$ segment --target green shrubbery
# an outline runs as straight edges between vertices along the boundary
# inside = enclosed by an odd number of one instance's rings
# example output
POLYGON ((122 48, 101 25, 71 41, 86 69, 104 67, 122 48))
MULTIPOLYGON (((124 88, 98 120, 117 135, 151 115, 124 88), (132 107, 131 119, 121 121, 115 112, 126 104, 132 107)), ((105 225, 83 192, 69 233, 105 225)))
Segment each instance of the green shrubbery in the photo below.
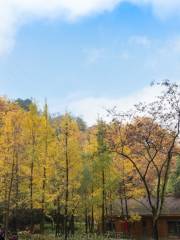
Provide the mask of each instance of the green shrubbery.
MULTIPOLYGON (((62 237, 57 237, 57 238, 53 235, 34 235, 30 236, 25 234, 20 234, 19 239, 20 240, 62 240, 64 239, 62 235, 62 237)), ((94 235, 86 235, 76 234, 78 235, 71 236, 67 239, 70 240, 89 240, 87 239, 92 240, 103 240, 110 239, 109 237, 105 237, 94 235)))

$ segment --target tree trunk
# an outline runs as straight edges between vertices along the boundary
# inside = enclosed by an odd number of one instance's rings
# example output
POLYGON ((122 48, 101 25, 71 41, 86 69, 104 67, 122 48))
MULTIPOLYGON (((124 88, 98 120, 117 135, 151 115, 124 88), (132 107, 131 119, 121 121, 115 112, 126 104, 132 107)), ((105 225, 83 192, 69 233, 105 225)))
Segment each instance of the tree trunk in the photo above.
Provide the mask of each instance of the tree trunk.
POLYGON ((74 235, 75 229, 74 215, 72 213, 71 218, 71 222, 70 220, 71 223, 70 224, 71 234, 74 235))
POLYGON ((93 233, 94 231, 94 206, 92 205, 91 209, 91 213, 90 226, 90 232, 93 233))
POLYGON ((91 217, 92 216, 88 215, 88 232, 90 232, 91 226, 91 217))
POLYGON ((18 153, 16 153, 16 165, 15 169, 16 179, 16 184, 15 182, 16 186, 16 195, 15 200, 16 198, 15 209, 15 215, 14 213, 15 219, 14 230, 17 234, 17 212, 19 205, 19 164, 18 153))
POLYGON ((102 234, 106 233, 105 232, 105 178, 104 169, 102 172, 102 234))
POLYGON ((14 153, 13 154, 13 161, 11 171, 11 175, 9 189, 6 204, 5 222, 5 239, 7 240, 8 238, 8 233, 9 217, 10 211, 11 195, 13 185, 14 175, 15 160, 14 153))
POLYGON ((43 170, 43 179, 42 192, 43 190, 42 197, 42 212, 41 227, 41 233, 44 234, 44 230, 45 216, 45 196, 46 182, 46 167, 44 167, 43 170))
POLYGON ((122 197, 120 197, 121 207, 121 215, 124 219, 124 210, 123 201, 122 197))
POLYGON ((47 104, 45 104, 45 122, 46 120, 45 125, 45 138, 44 155, 43 170, 43 174, 42 191, 42 213, 41 230, 42 234, 44 234, 45 215, 45 211, 46 197, 46 169, 48 153, 48 117, 47 108, 47 104))
POLYGON ((87 207, 85 210, 85 232, 87 235, 88 231, 88 220, 87 207))
POLYGON ((56 237, 59 236, 60 230, 60 208, 59 197, 58 195, 57 201, 57 205, 56 220, 56 234, 55 232, 56 237))
POLYGON ((66 126, 65 141, 65 154, 66 170, 66 185, 65 200, 65 240, 69 239, 68 238, 68 209, 69 193, 69 166, 68 151, 68 126, 66 126))
POLYGON ((31 230, 33 227, 33 174, 34 164, 32 161, 31 165, 31 169, 30 184, 30 203, 31 217, 31 230))
POLYGON ((158 226, 158 221, 159 220, 155 219, 153 221, 153 229, 152 234, 153 240, 159 240, 158 226))
POLYGON ((93 197, 94 187, 93 189, 93 185, 92 183, 91 194, 92 205, 91 208, 91 221, 90 232, 93 233, 94 231, 94 210, 93 197))
POLYGON ((34 168, 35 152, 35 140, 34 133, 32 133, 32 156, 30 170, 30 208, 31 212, 30 221, 31 221, 30 224, 31 232, 33 228, 33 190, 34 184, 33 186, 34 176, 34 168))

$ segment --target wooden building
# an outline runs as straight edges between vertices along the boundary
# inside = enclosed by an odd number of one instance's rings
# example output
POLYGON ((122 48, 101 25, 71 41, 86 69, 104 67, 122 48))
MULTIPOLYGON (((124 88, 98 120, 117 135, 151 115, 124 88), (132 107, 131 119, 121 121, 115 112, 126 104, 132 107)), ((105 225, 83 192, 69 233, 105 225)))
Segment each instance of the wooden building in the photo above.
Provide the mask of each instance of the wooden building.
MULTIPOLYGON (((129 215, 133 216, 134 215, 138 215, 140 220, 131 222, 132 221, 125 221, 122 215, 123 207, 121 201, 115 201, 113 208, 113 215, 107 218, 107 229, 111 230, 113 229, 116 233, 120 235, 124 235, 129 234, 133 239, 142 240, 150 240, 152 237, 152 216, 150 210, 146 201, 142 200, 138 202, 134 200, 128 200, 128 207, 129 215), (143 201, 143 204, 139 203, 143 201)), ((158 228, 159 236, 160 240, 180 240, 180 198, 166 197, 164 207, 160 218, 158 224, 158 228)))

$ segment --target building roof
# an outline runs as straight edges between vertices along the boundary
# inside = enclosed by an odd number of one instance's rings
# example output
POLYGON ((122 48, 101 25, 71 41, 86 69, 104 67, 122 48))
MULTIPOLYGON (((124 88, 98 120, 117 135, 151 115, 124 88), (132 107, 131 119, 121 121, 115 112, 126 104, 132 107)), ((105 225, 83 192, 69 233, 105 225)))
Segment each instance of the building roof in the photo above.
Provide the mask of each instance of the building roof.
MULTIPOLYGON (((128 210, 130 215, 135 214, 137 214, 143 216, 150 216, 152 215, 151 210, 148 203, 147 199, 143 198, 144 199, 137 200, 129 199, 127 205, 128 203, 128 210)), ((164 216, 180 216, 180 198, 170 197, 170 196, 165 198, 164 206, 161 215, 164 216)), ((122 207, 120 199, 113 202, 113 215, 116 216, 121 216, 122 214, 122 207)), ((125 212, 125 203, 123 203, 123 204, 124 214, 125 212)))

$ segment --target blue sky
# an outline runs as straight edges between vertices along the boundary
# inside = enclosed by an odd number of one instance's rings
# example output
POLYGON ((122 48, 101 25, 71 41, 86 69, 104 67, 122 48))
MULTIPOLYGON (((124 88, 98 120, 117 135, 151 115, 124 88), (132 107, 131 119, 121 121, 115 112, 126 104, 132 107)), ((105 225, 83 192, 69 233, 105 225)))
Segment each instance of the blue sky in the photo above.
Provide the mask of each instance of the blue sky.
MULTIPOLYGON (((10 7, 5 4, 4 0, 0 0, 9 15, 9 20, 0 12, 0 16, 3 20, 7 30, 0 25, 0 79, 1 87, 0 94, 13 98, 19 97, 23 98, 32 97, 41 104, 44 98, 48 99, 51 112, 62 112, 67 110, 83 117, 90 124, 94 122, 97 117, 98 113, 103 115, 104 108, 119 105, 120 107, 129 106, 137 100, 151 99, 157 91, 152 90, 148 87, 151 81, 167 78, 177 82, 180 78, 180 19, 176 11, 180 5, 174 1, 167 6, 158 6, 151 4, 139 4, 144 1, 133 1, 138 4, 122 3, 116 4, 111 0, 98 0, 102 5, 95 6, 96 0, 92 0, 94 10, 81 8, 81 0, 78 0, 79 7, 70 2, 66 8, 72 12, 62 15, 62 6, 55 10, 51 10, 51 1, 46 0, 48 9, 43 10, 34 2, 33 6, 21 6, 22 1, 11 0, 19 11, 15 14, 10 11, 10 7), (103 2, 113 2, 104 9, 103 2)), ((161 0, 156 1, 161 4, 161 0)))

